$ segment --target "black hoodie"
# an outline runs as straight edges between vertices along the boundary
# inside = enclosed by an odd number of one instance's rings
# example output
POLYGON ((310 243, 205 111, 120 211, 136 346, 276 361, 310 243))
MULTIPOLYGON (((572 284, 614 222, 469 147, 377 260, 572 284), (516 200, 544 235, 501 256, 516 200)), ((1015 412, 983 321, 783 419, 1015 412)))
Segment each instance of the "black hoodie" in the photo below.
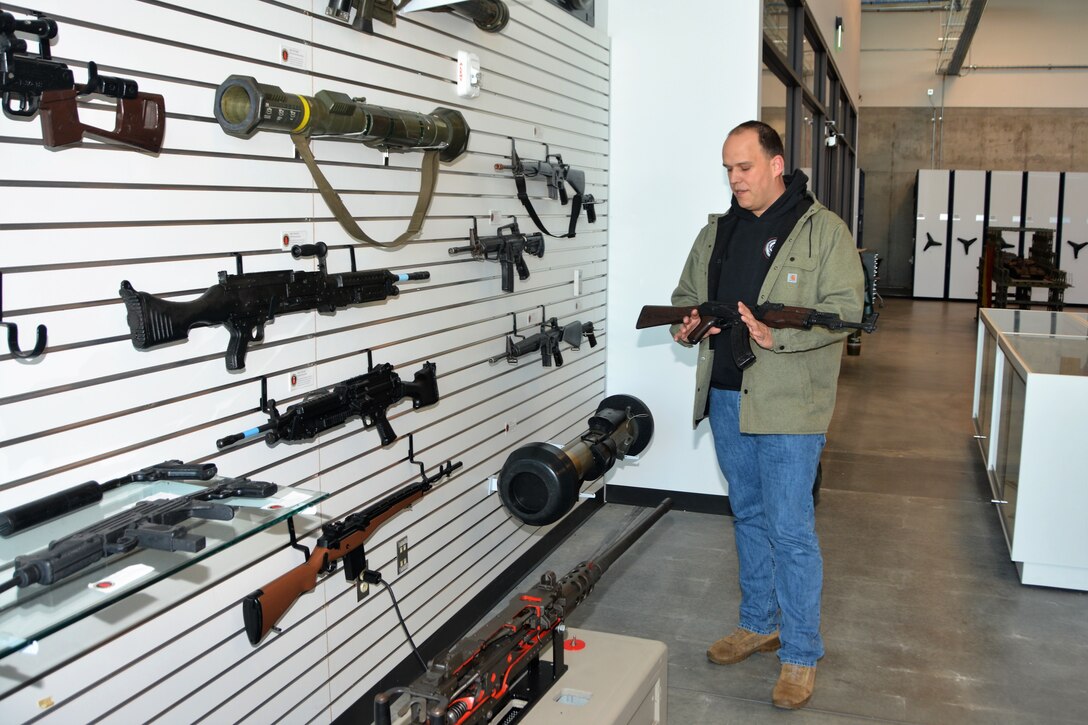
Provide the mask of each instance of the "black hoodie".
MULTIPOLYGON (((799 219, 812 206, 812 199, 806 193, 808 177, 800 170, 784 178, 786 188, 783 194, 759 216, 739 206, 734 195, 729 213, 719 220, 715 246, 709 268, 708 289, 711 300, 733 304, 740 300, 752 309, 756 306, 760 289, 781 244, 787 238, 799 219)), ((716 354, 711 383, 713 387, 735 390, 740 390, 742 373, 728 352, 728 340, 722 340, 722 354, 716 354)), ((711 349, 718 349, 719 336, 711 338, 711 349)))

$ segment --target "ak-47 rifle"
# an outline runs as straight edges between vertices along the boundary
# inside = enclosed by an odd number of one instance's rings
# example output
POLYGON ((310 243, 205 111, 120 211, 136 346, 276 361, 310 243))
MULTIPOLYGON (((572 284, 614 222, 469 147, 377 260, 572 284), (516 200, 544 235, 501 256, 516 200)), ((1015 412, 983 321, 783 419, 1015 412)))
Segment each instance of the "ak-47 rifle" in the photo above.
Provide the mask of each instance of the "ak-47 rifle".
MULTIPOLYGON (((352 25, 354 29, 373 35, 373 24, 375 20, 391 26, 396 26, 396 13, 405 5, 406 0, 396 3, 392 0, 329 0, 325 15, 352 25), (356 11, 354 19, 351 18, 352 9, 356 11)), ((472 19, 477 27, 487 32, 499 32, 505 27, 509 19, 509 11, 503 0, 463 0, 459 2, 447 2, 438 7, 424 8, 433 12, 449 12, 456 11, 465 15, 472 19)))
POLYGON ((412 397, 414 409, 433 404, 439 399, 434 363, 427 362, 415 374, 413 382, 403 382, 391 364, 385 363, 371 368, 367 373, 341 382, 324 391, 308 396, 302 401, 292 405, 281 415, 273 399, 262 409, 269 414, 269 423, 217 440, 217 447, 221 449, 240 441, 263 435, 269 447, 279 440, 296 441, 307 440, 354 417, 362 417, 365 428, 376 427, 384 447, 398 438, 387 418, 387 409, 405 397, 412 397))
POLYGON ((126 280, 121 283, 120 294, 127 309, 127 319, 134 348, 144 350, 187 339, 190 328, 223 324, 231 334, 226 353, 226 366, 229 371, 245 368, 245 357, 249 343, 263 341, 265 325, 281 314, 313 310, 329 313, 343 307, 382 300, 400 294, 396 282, 430 279, 429 271, 396 274, 387 269, 328 274, 324 266, 325 244, 294 246, 291 254, 296 258, 316 255, 322 260, 318 272, 286 270, 231 275, 221 270, 218 284, 211 286, 200 298, 187 302, 174 302, 137 290, 126 280))
POLYGON ((49 149, 61 148, 80 143, 84 135, 154 153, 161 151, 165 122, 165 106, 162 95, 141 93, 135 80, 98 74, 96 62, 88 62, 88 83, 76 84, 69 66, 52 59, 49 42, 58 35, 58 23, 47 17, 17 20, 8 12, 0 12, 0 88, 4 115, 10 118, 29 118, 40 114, 44 145, 49 149), (79 119, 77 98, 88 95, 97 95, 116 99, 115 129, 110 131, 83 124, 79 119), (17 32, 37 36, 38 53, 29 52, 26 40, 16 37, 17 32))
POLYGON ((193 553, 205 549, 205 536, 189 533, 191 525, 183 522, 191 518, 224 521, 234 519, 235 509, 219 500, 235 497, 266 498, 277 491, 275 484, 242 478, 224 479, 211 487, 189 494, 169 499, 144 500, 93 525, 51 542, 45 549, 31 554, 15 557, 12 578, 0 585, 0 593, 16 586, 21 588, 36 584, 47 586, 78 572, 102 559, 127 553, 142 548, 193 553))
POLYGON ((596 555, 581 563, 558 581, 554 572, 545 572, 538 584, 510 601, 506 608, 465 639, 437 655, 426 672, 412 684, 378 693, 374 701, 374 725, 392 725, 394 702, 403 695, 405 699, 397 709, 397 723, 437 725, 473 725, 490 722, 513 696, 528 700, 527 710, 566 670, 564 656, 565 622, 613 563, 671 508, 672 500, 667 498, 651 512, 643 516, 596 555), (548 644, 552 647, 553 662, 549 678, 546 663, 539 660, 540 654, 548 644), (539 673, 542 685, 531 693, 530 673, 539 673))
POLYGON ((561 343, 566 343, 574 350, 579 350, 583 336, 587 339, 591 348, 597 345, 595 329, 592 322, 583 323, 576 321, 560 326, 556 317, 541 323, 539 332, 520 340, 515 340, 513 336, 506 336, 506 355, 490 358, 489 362, 493 364, 503 359, 512 364, 516 364, 521 356, 536 351, 540 352, 542 365, 548 367, 554 363, 557 367, 563 364, 561 343))
MULTIPOLYGON (((819 326, 832 330, 856 329, 871 333, 876 330, 877 313, 858 323, 842 320, 838 315, 804 307, 788 306, 778 303, 766 302, 752 309, 754 317, 769 327, 779 329, 789 328, 806 330, 819 326)), ((743 371, 757 360, 752 350, 748 330, 742 321, 735 304, 711 302, 707 301, 693 308, 699 312, 700 324, 686 338, 687 343, 693 345, 698 344, 712 328, 729 329, 731 346, 735 364, 743 371)), ((691 312, 693 306, 643 306, 636 324, 636 329, 667 325, 680 324, 691 312)))
POLYGON ((315 589, 319 574, 327 575, 335 572, 339 561, 343 559, 343 570, 348 581, 356 581, 365 574, 371 583, 381 582, 380 573, 368 571, 364 545, 373 532, 391 517, 420 499, 431 489, 434 482, 449 475, 463 464, 446 462, 439 467, 438 472, 428 477, 423 472, 424 467, 419 463, 423 480, 396 492, 360 512, 352 514, 339 521, 325 524, 313 552, 307 554, 307 561, 247 596, 242 601, 245 629, 250 643, 256 646, 300 595, 315 589))
POLYGON ((51 520, 102 500, 103 493, 133 482, 149 482, 163 480, 209 480, 218 474, 215 464, 185 464, 179 460, 170 460, 100 484, 93 480, 58 492, 45 497, 0 513, 0 536, 5 537, 31 527, 51 520))
POLYGON ((501 288, 505 293, 514 291, 513 271, 517 270, 519 279, 523 281, 531 276, 524 259, 526 253, 540 258, 544 256, 545 247, 543 235, 539 232, 526 235, 521 233, 516 220, 497 229, 498 235, 487 237, 479 237, 477 222, 474 216, 472 227, 469 231, 470 245, 449 248, 448 253, 452 255, 468 252, 476 259, 500 262, 501 270, 501 288))
POLYGON ((515 141, 511 137, 511 165, 496 163, 495 170, 511 170, 514 176, 518 197, 535 224, 543 233, 556 238, 572 238, 576 236, 576 229, 581 209, 585 208, 588 223, 596 223, 596 216, 594 205, 597 203, 592 194, 586 194, 585 171, 574 169, 563 161, 560 154, 552 154, 545 143, 545 160, 525 160, 518 155, 515 141), (540 219, 527 193, 526 178, 543 176, 547 183, 549 199, 558 200, 564 205, 571 201, 571 211, 567 235, 553 235, 545 226, 540 219), (568 182, 575 192, 573 198, 569 199, 566 189, 568 182))

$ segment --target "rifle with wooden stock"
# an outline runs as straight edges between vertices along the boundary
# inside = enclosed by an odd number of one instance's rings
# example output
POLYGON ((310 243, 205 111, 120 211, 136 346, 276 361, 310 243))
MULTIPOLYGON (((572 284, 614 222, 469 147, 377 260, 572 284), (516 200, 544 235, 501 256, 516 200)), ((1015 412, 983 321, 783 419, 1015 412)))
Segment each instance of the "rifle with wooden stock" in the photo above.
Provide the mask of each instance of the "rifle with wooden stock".
MULTIPOLYGON (((732 353, 737 367, 742 370, 754 363, 756 359, 751 347, 747 326, 743 322, 735 304, 708 301, 696 306, 643 306, 636 324, 636 329, 667 325, 680 324, 696 308, 700 317, 700 323, 684 340, 689 344, 696 345, 707 335, 711 328, 717 327, 724 331, 729 330, 732 353)), ((843 320, 836 314, 803 307, 789 306, 780 303, 766 302, 751 309, 755 318, 769 327, 777 329, 798 329, 807 330, 819 325, 830 330, 856 329, 871 333, 876 330, 877 312, 857 323, 843 320)))

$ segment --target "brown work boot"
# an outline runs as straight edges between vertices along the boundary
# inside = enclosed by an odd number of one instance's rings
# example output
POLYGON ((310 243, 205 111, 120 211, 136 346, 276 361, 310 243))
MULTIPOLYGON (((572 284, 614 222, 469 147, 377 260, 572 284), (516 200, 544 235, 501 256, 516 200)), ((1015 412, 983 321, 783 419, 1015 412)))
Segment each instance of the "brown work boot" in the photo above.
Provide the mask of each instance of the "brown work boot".
POLYGON ((725 665, 737 663, 745 659, 755 652, 768 652, 776 650, 780 647, 778 631, 767 635, 760 634, 738 627, 729 635, 720 639, 710 646, 707 651, 708 660, 716 664, 725 665))
POLYGON ((811 699, 814 689, 816 666, 803 666, 792 664, 783 664, 781 669, 779 678, 773 690, 772 701, 775 707, 786 709, 798 709, 804 707, 811 699))

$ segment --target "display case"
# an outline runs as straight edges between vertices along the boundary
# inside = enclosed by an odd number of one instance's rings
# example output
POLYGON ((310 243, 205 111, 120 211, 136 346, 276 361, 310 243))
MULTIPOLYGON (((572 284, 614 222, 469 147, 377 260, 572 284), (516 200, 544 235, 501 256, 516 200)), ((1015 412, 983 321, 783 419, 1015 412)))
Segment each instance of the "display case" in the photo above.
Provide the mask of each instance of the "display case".
MULTIPOLYGON (((201 542, 195 551, 171 551, 139 546, 125 553, 105 556, 50 585, 30 584, 0 592, 0 658, 16 652, 140 591, 309 508, 328 497, 327 493, 281 486, 265 498, 228 497, 214 502, 215 507, 234 509, 230 520, 204 519, 198 515, 153 525, 161 531, 171 527, 173 538, 201 542)), ((101 502, 0 540, 0 576, 9 580, 18 563, 17 558, 44 552, 56 543, 142 505, 158 501, 176 501, 229 480, 219 478, 198 484, 175 481, 132 483, 104 493, 101 502)))
POLYGON ((1067 312, 985 309, 980 311, 973 410, 974 426, 1006 541, 1023 583, 1088 590, 1088 491, 1083 461, 1076 451, 1088 440, 1088 325, 1088 315, 1067 312))

